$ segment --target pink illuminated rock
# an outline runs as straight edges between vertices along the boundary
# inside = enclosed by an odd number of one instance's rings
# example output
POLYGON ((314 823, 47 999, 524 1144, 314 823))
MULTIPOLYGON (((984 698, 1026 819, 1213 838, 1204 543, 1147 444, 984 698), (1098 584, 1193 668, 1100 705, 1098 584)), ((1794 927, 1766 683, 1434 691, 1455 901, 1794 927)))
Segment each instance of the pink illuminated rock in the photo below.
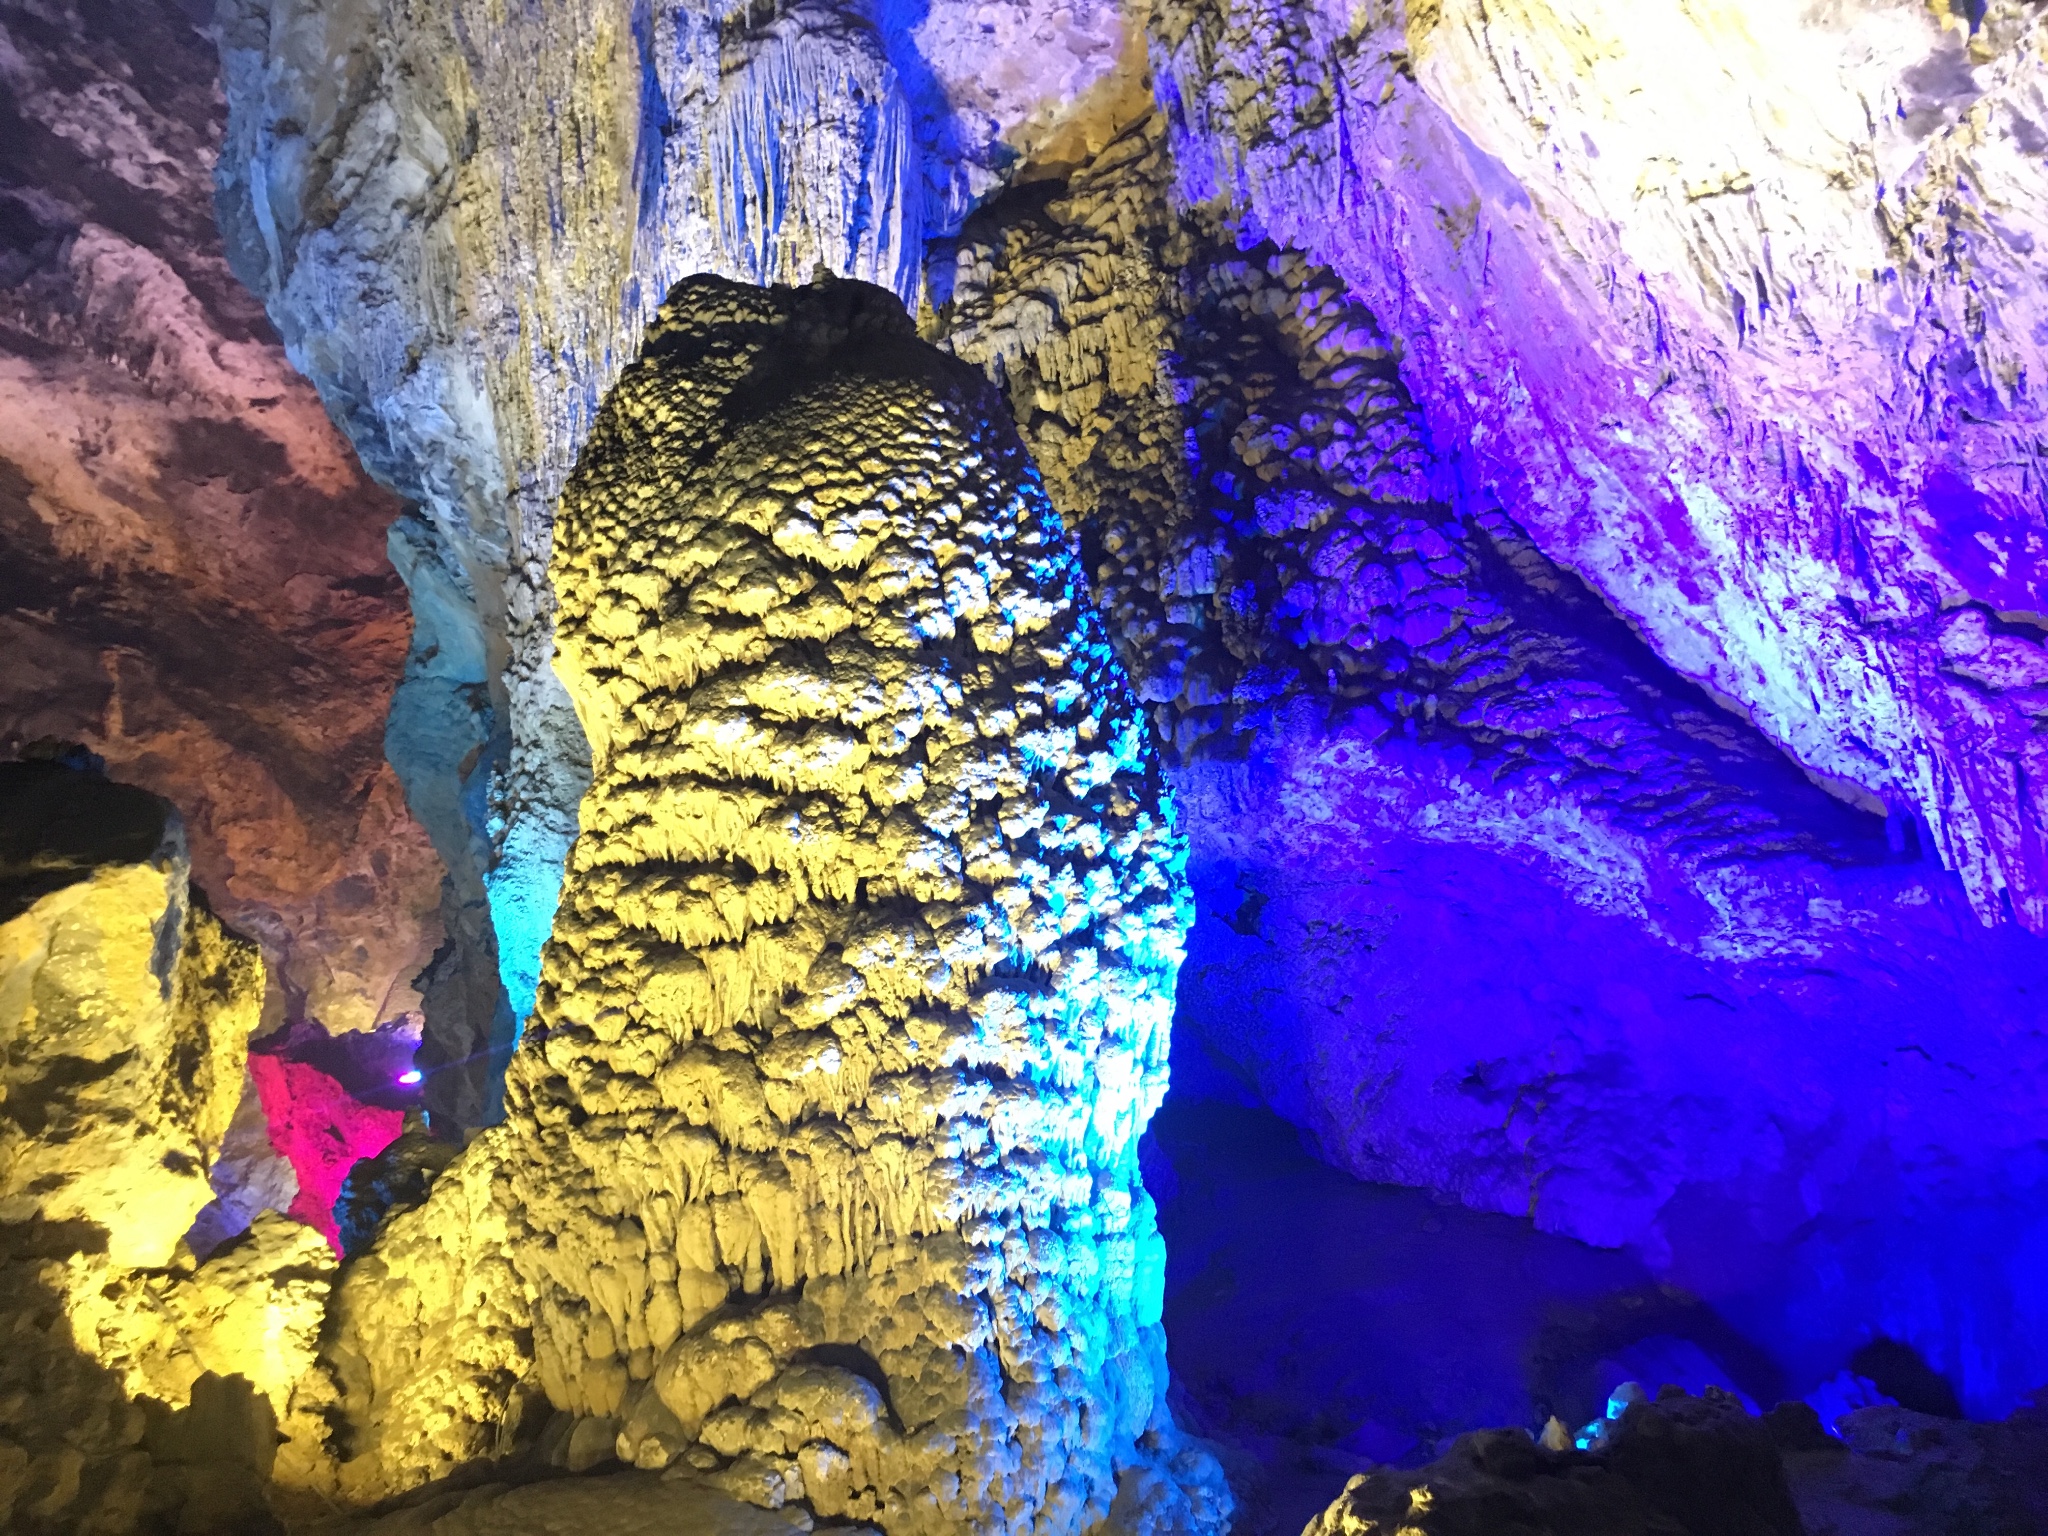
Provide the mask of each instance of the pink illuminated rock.
POLYGON ((356 1161, 375 1156, 397 1139, 403 1127, 403 1112, 369 1105, 351 1095, 338 1080, 310 1063, 258 1052, 248 1060, 268 1123, 272 1143, 298 1174, 299 1190, 287 1214, 319 1230, 339 1254, 342 1245, 333 1214, 334 1203, 356 1161))

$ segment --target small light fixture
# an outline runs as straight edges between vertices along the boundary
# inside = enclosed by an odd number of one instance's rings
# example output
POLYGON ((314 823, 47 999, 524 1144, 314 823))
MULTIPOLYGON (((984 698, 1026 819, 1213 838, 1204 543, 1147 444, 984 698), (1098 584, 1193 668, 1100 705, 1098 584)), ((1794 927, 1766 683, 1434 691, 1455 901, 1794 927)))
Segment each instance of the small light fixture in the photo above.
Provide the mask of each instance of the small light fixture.
POLYGON ((401 1073, 397 1079, 397 1083, 402 1086, 413 1086, 419 1084, 424 1077, 420 1069, 414 1068, 401 1073))

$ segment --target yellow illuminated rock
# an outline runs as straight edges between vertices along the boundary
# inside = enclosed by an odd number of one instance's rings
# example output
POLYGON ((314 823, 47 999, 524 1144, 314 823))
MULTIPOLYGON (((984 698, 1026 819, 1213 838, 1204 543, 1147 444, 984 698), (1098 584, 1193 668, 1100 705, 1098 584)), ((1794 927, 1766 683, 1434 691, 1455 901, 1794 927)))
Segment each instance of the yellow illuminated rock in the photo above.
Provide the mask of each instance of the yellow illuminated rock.
POLYGON ((333 1265, 320 1235, 273 1214, 200 1266, 181 1239, 213 1194, 206 1175, 234 1113, 265 989, 256 947, 226 932, 190 891, 183 829, 169 806, 140 791, 45 763, 0 767, 0 1339, 0 1528, 30 1532, 238 1529, 263 1514, 263 1488, 275 1454, 275 1422, 311 1364, 333 1265))
POLYGON ((1136 1139, 1164 1090, 1168 1026, 1188 907, 1170 804, 1134 699, 1082 587, 1071 547, 987 384, 918 341, 894 299, 858 283, 760 291, 702 278, 679 286, 599 417, 560 511, 554 557, 561 672, 592 744, 594 771, 531 1026, 507 1080, 507 1115, 343 1279, 328 1354, 341 1494, 365 1503, 525 1439, 548 1404, 579 1421, 563 1452, 572 1468, 608 1451, 756 1504, 878 1524, 893 1536, 985 1531, 1220 1531, 1230 1500, 1211 1462, 1182 1444, 1163 1405, 1162 1248, 1136 1165, 1136 1139))
POLYGON ((201 1266, 186 1262, 144 1271, 97 1272, 84 1260, 74 1260, 74 1274, 97 1283, 71 1285, 70 1313, 74 1335, 97 1360, 121 1373, 128 1392, 180 1406, 189 1401, 193 1381, 206 1372, 244 1378, 264 1394, 279 1418, 286 1414, 293 1385, 311 1368, 334 1267, 333 1252, 319 1231, 273 1212, 264 1212, 246 1235, 201 1266))
POLYGON ((39 900, 0 929, 0 1044, 4 1044, 5 1113, 0 1115, 0 1218, 91 1221, 106 1230, 110 1262, 126 1266, 163 1265, 211 1194, 205 1171, 235 1109, 247 1039, 260 1017, 263 978, 254 948, 226 935, 212 915, 189 906, 181 845, 158 862, 107 866, 39 900))

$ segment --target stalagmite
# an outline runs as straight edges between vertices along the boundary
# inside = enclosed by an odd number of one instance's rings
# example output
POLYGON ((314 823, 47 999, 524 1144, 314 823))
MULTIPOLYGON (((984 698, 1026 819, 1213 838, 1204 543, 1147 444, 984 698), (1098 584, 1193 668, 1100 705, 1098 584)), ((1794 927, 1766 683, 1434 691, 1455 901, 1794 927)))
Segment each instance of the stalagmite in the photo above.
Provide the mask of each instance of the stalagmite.
POLYGON ((968 1531, 1221 1530, 1229 1499, 1207 1456, 1181 1446, 1164 1405, 1160 1242, 1136 1166, 1136 1138, 1163 1094, 1173 985, 1188 916, 1179 839, 1156 760, 1061 527, 986 384, 917 341, 894 299, 860 283, 760 291, 702 278, 678 287, 603 410, 560 510, 552 574, 560 602, 558 662, 593 748, 594 772, 531 1027, 507 1079, 508 1122, 483 1136, 418 1209, 395 1219, 343 1288, 331 1367, 347 1436, 341 1490, 361 1500, 404 1488, 521 1436, 537 1392, 579 1420, 570 1464, 599 1444, 640 1467, 672 1466, 751 1502, 878 1524, 892 1536, 968 1531))

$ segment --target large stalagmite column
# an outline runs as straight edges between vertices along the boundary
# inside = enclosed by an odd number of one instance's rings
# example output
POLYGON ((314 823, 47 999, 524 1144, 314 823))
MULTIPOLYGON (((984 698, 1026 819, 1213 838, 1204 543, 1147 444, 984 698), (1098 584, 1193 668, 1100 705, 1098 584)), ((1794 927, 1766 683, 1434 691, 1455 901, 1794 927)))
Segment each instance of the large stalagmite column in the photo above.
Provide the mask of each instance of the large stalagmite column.
POLYGON ((447 1383, 397 1410, 418 1367, 388 1356, 410 1332, 378 1323, 393 1278, 441 1276, 406 1290, 429 1312, 487 1303, 501 1324, 448 1321, 449 1348, 499 1380, 528 1371, 556 1407, 618 1426, 618 1450, 641 1464, 696 1469, 739 1496, 914 1533, 1221 1529, 1228 1499, 1206 1458, 1180 1448, 1163 1405, 1162 1251, 1135 1146, 1165 1087, 1168 1029, 1188 910, 1178 842, 1158 765, 1061 528, 987 384, 919 342, 894 298, 859 283, 764 291, 698 278, 677 288, 603 410, 562 503, 554 554, 561 671, 592 743, 594 771, 530 1030, 507 1080, 508 1122, 479 1142, 424 1209, 393 1224, 345 1301, 340 1375, 378 1466, 353 1475, 362 1493, 402 1484, 483 1446, 434 1421, 447 1383))

